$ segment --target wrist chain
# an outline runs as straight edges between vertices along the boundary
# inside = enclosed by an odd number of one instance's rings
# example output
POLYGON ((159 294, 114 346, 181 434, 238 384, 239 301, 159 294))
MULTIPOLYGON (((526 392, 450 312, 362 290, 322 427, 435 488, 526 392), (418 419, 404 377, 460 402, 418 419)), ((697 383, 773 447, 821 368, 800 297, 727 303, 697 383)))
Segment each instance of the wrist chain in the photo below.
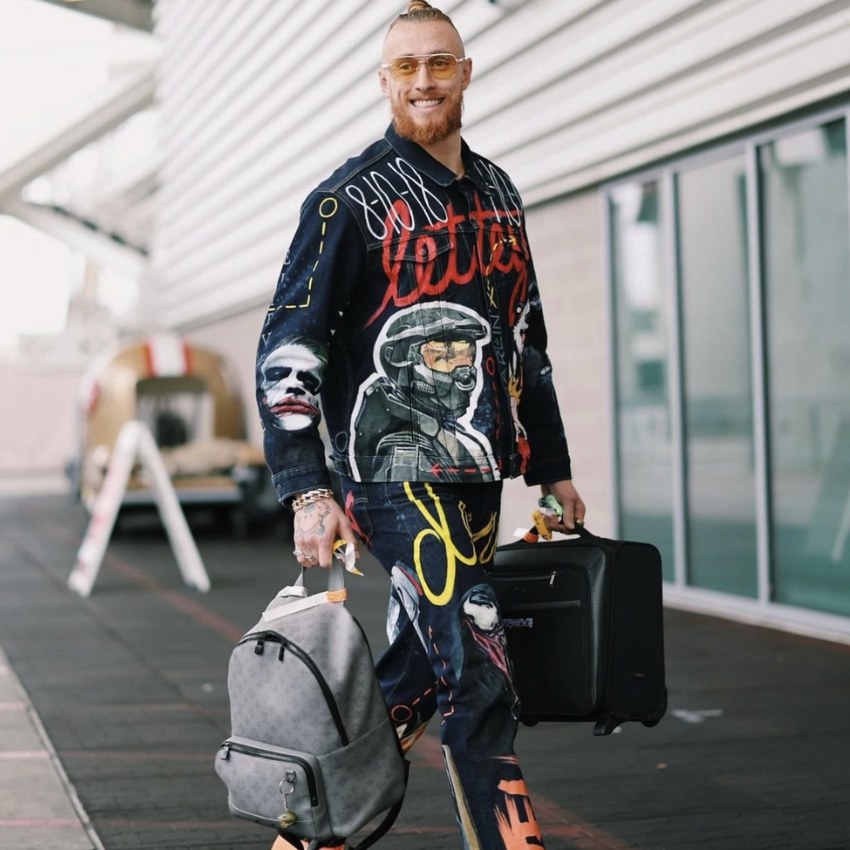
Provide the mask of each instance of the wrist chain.
POLYGON ((306 506, 321 500, 333 498, 333 492, 327 488, 317 488, 305 492, 298 495, 292 500, 291 507, 293 511, 297 511, 306 506))

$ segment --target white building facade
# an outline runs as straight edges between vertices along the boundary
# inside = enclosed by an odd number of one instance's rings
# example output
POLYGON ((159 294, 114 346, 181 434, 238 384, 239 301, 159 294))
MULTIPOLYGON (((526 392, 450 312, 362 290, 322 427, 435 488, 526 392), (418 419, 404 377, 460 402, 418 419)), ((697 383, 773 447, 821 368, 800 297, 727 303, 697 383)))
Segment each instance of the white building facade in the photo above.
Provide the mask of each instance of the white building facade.
MULTIPOLYGON (((848 210, 847 123, 850 112, 850 2, 846 0, 447 0, 440 7, 453 17, 473 61, 473 81, 467 92, 463 134, 474 149, 508 169, 523 195, 550 338, 550 349, 579 487, 589 506, 588 525, 598 532, 651 540, 662 550, 669 603, 850 641, 850 220, 848 210)), ((248 393, 253 383, 253 357, 259 330, 305 194, 340 163, 382 134, 389 114, 375 74, 384 31, 405 4, 392 0, 157 0, 153 27, 162 47, 157 90, 162 136, 158 223, 152 261, 162 324, 226 352, 239 366, 248 393)), ((506 492, 502 539, 527 522, 534 497, 517 481, 506 492)))

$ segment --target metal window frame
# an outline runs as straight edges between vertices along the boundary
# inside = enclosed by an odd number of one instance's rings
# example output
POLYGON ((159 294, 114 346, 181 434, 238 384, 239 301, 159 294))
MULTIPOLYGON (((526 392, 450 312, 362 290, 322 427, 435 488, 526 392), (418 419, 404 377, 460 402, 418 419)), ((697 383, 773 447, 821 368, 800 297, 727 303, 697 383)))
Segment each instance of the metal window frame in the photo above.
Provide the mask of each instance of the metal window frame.
POLYGON ((760 145, 752 141, 746 148, 746 209, 748 228, 747 240, 750 325, 750 351, 753 415, 757 568, 757 600, 763 607, 772 600, 772 548, 768 435, 768 400, 765 302, 764 298, 763 239, 761 208, 762 183, 758 160, 760 145))
POLYGON ((664 207, 668 214, 668 220, 664 224, 666 253, 664 287, 668 301, 669 372, 668 390, 671 428, 672 509, 675 586, 686 587, 688 582, 688 556, 690 549, 688 521, 687 452, 685 437, 685 402, 681 270, 680 218, 678 174, 672 167, 663 173, 661 185, 665 200, 664 207))
MULTIPOLYGON (((612 433, 614 523, 619 532, 623 504, 618 496, 621 471, 618 443, 620 402, 618 388, 617 296, 613 272, 612 249, 611 196, 616 187, 655 179, 664 194, 669 221, 664 224, 667 245, 665 289, 668 297, 670 342, 670 404, 673 462, 673 519, 675 562, 675 580, 665 583, 665 604, 850 644, 850 618, 774 602, 772 588, 772 520, 770 491, 767 353, 761 209, 762 185, 758 159, 761 146, 842 119, 850 143, 850 103, 810 114, 695 153, 686 153, 600 185, 605 213, 606 262, 603 269, 609 309, 609 335, 613 346, 609 406, 614 418, 612 433), (757 599, 752 599, 734 594, 704 590, 688 584, 687 474, 685 437, 679 228, 678 173, 736 155, 743 155, 746 163, 746 188, 748 301, 750 310, 750 354, 752 386, 757 556, 757 599)), ((848 149, 848 200, 850 204, 850 153, 848 149)))
POLYGON ((618 313, 616 287, 614 276, 614 261, 613 226, 612 222, 613 208, 611 196, 607 193, 603 195, 602 212, 602 231, 605 242, 602 254, 602 276, 606 284, 602 288, 605 300, 610 354, 608 376, 610 392, 608 396, 608 407, 611 419, 611 426, 609 434, 609 449, 611 460, 609 480, 610 501, 609 506, 613 535, 618 538, 621 534, 622 503, 619 485, 622 465, 620 451, 617 386, 619 370, 619 352, 617 332, 618 313))

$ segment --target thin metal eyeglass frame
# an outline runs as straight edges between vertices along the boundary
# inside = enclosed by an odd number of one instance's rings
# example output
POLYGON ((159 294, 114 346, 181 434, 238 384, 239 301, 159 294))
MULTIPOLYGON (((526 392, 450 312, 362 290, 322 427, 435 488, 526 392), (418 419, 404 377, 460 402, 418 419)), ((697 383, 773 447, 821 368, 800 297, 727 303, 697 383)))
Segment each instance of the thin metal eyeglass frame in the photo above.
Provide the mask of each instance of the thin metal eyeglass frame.
POLYGON ((457 71, 458 66, 468 57, 462 56, 458 57, 451 53, 441 52, 441 53, 401 56, 395 58, 389 63, 382 63, 379 67, 389 71, 393 78, 400 81, 412 79, 419 73, 420 66, 424 61, 428 66, 429 73, 433 74, 438 79, 451 79, 457 71), (433 58, 451 56, 455 61, 455 66, 450 77, 441 77, 434 73, 434 69, 430 66, 429 61, 433 58), (418 62, 415 71, 408 76, 398 76, 393 72, 392 63, 400 59, 414 59, 418 62))

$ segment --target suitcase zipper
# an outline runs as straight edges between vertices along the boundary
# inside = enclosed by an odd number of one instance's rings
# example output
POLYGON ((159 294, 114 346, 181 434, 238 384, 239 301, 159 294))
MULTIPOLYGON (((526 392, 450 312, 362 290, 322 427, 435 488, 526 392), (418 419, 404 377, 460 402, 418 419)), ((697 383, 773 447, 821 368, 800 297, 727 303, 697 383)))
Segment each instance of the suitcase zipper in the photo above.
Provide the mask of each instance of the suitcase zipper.
POLYGON ((283 651, 284 647, 297 657, 306 665, 313 675, 322 692, 340 738, 342 746, 347 746, 350 742, 343 723, 339 709, 332 691, 315 663, 306 652, 290 640, 273 631, 249 633, 242 638, 237 645, 253 641, 257 642, 256 654, 262 654, 262 647, 265 641, 281 644, 281 651, 279 655, 279 660, 283 660, 283 651))
MULTIPOLYGON (((573 608, 579 608, 583 605, 580 599, 568 600, 532 602, 524 603, 518 610, 532 610, 550 609, 573 608)), ((506 607, 505 611, 509 613, 514 609, 506 607)))
POLYGON ((309 762, 297 756, 289 754, 282 754, 233 742, 228 740, 221 746, 220 760, 229 760, 230 751, 270 760, 297 764, 303 769, 306 777, 311 806, 314 807, 318 806, 318 790, 312 768, 309 762))

